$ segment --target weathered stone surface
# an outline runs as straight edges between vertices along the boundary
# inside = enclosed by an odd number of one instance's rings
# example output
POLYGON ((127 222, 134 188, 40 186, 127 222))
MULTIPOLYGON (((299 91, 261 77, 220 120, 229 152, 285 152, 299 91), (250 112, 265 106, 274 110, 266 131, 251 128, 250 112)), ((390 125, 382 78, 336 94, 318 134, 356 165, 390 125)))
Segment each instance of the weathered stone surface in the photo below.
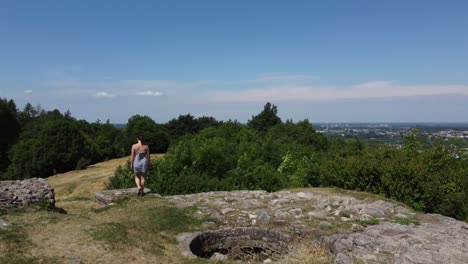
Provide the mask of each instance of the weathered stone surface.
POLYGON ((340 234, 331 236, 331 251, 337 254, 342 253, 357 259, 371 263, 389 263, 389 255, 392 260, 390 263, 465 263, 468 258, 468 249, 465 242, 468 241, 468 232, 461 231, 466 223, 462 222, 446 217, 438 215, 433 215, 433 221, 423 223, 419 226, 409 225, 402 225, 390 222, 384 222, 378 225, 367 227, 362 233, 340 234))
POLYGON ((218 219, 221 224, 221 228, 245 227, 254 226, 275 229, 293 235, 302 235, 319 227, 321 223, 325 230, 331 230, 330 227, 343 225, 350 227, 332 235, 321 234, 316 240, 325 242, 329 246, 334 258, 334 263, 401 263, 405 264, 426 263, 465 263, 468 258, 468 224, 451 218, 438 215, 425 214, 418 214, 391 202, 383 201, 362 200, 348 196, 320 194, 313 193, 313 188, 311 192, 300 192, 284 191, 272 193, 257 191, 213 192, 187 195, 167 196, 166 199, 173 202, 177 207, 195 206, 207 216, 218 219), (402 225, 394 221, 399 218, 419 218, 420 225, 411 224, 402 225), (223 209, 237 209, 226 214, 221 213, 223 209), (380 220, 368 222, 376 219, 380 220))
POLYGON ((0 181, 0 209, 8 210, 26 207, 30 204, 44 200, 48 202, 51 206, 55 205, 54 189, 49 185, 45 179, 39 178, 33 178, 29 179, 12 181, 0 181))
POLYGON ((263 211, 259 214, 261 215, 257 218, 261 221, 264 222, 269 222, 271 218, 271 217, 267 212, 263 211))

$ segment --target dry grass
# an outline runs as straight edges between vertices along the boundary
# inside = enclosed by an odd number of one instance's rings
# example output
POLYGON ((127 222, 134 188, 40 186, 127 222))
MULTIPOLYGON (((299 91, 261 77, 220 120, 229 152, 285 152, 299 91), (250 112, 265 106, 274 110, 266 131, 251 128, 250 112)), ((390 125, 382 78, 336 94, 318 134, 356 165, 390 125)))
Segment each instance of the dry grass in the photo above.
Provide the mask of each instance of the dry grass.
POLYGON ((14 237, 9 240, 26 241, 19 246, 26 250, 15 252, 15 256, 8 259, 18 259, 55 260, 59 263, 67 263, 73 259, 80 259, 82 263, 188 263, 192 261, 182 257, 179 252, 175 237, 176 233, 197 230, 202 222, 192 218, 190 209, 179 209, 170 206, 164 199, 148 196, 143 198, 132 197, 106 210, 91 210, 83 209, 80 214, 62 214, 46 211, 24 212, 7 215, 5 220, 14 222, 28 239, 18 239, 14 237))
POLYGON ((123 158, 115 159, 108 161, 95 164, 90 166, 84 170, 78 170, 52 176, 47 179, 50 185, 54 187, 57 201, 66 200, 70 198, 83 197, 93 197, 94 192, 102 190, 105 188, 105 184, 113 174, 116 168, 120 165, 124 165, 128 158, 127 156, 123 158))
POLYGON ((53 176, 47 179, 55 191, 56 206, 65 210, 67 214, 41 210, 37 211, 26 210, 3 215, 2 219, 14 224, 15 230, 5 231, 8 236, 0 236, 0 263, 66 263, 74 259, 80 259, 82 263, 107 263, 112 264, 129 263, 206 263, 202 261, 194 261, 183 258, 179 252, 175 237, 180 230, 187 231, 195 230, 201 222, 191 218, 190 212, 173 208, 163 199, 148 196, 143 198, 139 197, 132 197, 106 210, 98 210, 102 207, 93 201, 94 192, 104 189, 106 183, 113 174, 117 167, 126 163, 128 157, 103 162, 90 166, 86 170, 74 171, 53 176), (163 218, 157 218, 156 215, 163 215, 163 218))
POLYGON ((321 244, 317 241, 309 238, 304 238, 294 243, 294 246, 292 256, 288 259, 288 263, 299 264, 325 264, 332 263, 332 260, 329 249, 325 246, 321 244))

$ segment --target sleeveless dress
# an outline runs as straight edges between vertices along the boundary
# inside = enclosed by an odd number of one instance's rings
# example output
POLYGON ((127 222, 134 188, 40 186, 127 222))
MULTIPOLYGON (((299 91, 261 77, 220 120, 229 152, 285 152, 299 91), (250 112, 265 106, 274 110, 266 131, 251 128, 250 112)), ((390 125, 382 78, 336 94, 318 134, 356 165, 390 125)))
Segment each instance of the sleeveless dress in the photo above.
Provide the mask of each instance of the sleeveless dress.
POLYGON ((136 173, 146 173, 148 169, 148 162, 147 155, 146 151, 142 152, 141 151, 137 151, 135 155, 134 162, 133 161, 134 171, 136 173))

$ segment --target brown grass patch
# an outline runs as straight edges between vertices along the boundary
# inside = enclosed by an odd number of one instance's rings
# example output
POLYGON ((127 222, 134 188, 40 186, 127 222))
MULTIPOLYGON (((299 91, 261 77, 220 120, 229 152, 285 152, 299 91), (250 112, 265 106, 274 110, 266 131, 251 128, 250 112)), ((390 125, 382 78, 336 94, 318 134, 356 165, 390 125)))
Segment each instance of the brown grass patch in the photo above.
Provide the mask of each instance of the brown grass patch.
MULTIPOLYGON (((191 211, 187 209, 178 209, 170 206, 165 199, 148 196, 143 198, 134 196, 127 199, 116 205, 110 207, 106 210, 94 212, 87 207, 81 210, 77 210, 78 214, 61 214, 45 211, 24 213, 13 216, 15 222, 23 226, 23 230, 32 244, 26 248, 31 256, 57 259, 64 263, 77 258, 84 263, 186 263, 191 261, 182 257, 178 249, 175 237, 179 230, 177 226, 183 231, 196 229, 197 221, 190 216, 191 211), (185 216, 186 220, 180 223, 177 222, 185 216), (157 219, 158 213, 164 217, 157 219), (164 221, 169 218, 173 220, 164 221)), ((87 201, 76 201, 76 203, 87 203, 87 201)))
POLYGON ((293 243, 294 247, 293 249, 292 256, 288 259, 288 263, 301 264, 305 263, 310 264, 320 264, 331 263, 332 260, 330 252, 328 248, 317 241, 313 239, 309 238, 303 238, 293 243))

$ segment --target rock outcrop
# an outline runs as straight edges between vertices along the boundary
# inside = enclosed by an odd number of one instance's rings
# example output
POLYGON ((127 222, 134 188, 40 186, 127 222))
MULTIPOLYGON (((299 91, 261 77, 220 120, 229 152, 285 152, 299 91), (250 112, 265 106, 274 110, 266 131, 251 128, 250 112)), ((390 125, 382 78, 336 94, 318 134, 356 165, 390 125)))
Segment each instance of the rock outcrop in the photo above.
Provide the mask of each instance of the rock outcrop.
MULTIPOLYGON (((425 264, 430 263, 453 264, 468 263, 468 223, 435 214, 420 214, 394 203, 369 197, 365 198, 353 197, 348 195, 318 192, 311 189, 303 192, 285 191, 270 193, 263 191, 210 192, 184 195, 166 196, 165 198, 178 207, 196 207, 194 216, 200 219, 209 219, 201 225, 208 230, 236 228, 264 228, 278 231, 288 234, 292 237, 310 236, 330 249, 334 264, 372 263, 425 264)), ((119 197, 127 191, 116 190, 107 192, 106 204, 112 202, 112 197, 119 197)))
POLYGON ((316 239, 329 246, 335 263, 345 264, 362 263, 468 263, 468 224, 451 218, 433 214, 418 214, 392 202, 372 199, 360 199, 349 196, 333 194, 317 194, 311 188, 311 192, 296 192, 284 191, 272 193, 261 191, 214 192, 171 196, 165 197, 179 207, 196 206, 195 216, 215 218, 217 223, 209 222, 211 228, 252 227, 261 227, 273 229, 295 235, 314 234, 316 239))
POLYGON ((39 178, 33 178, 29 179, 12 181, 0 181, 0 209, 7 210, 22 208, 28 206, 29 204, 44 201, 48 203, 52 206, 55 206, 54 190, 47 182, 45 179, 39 178))

